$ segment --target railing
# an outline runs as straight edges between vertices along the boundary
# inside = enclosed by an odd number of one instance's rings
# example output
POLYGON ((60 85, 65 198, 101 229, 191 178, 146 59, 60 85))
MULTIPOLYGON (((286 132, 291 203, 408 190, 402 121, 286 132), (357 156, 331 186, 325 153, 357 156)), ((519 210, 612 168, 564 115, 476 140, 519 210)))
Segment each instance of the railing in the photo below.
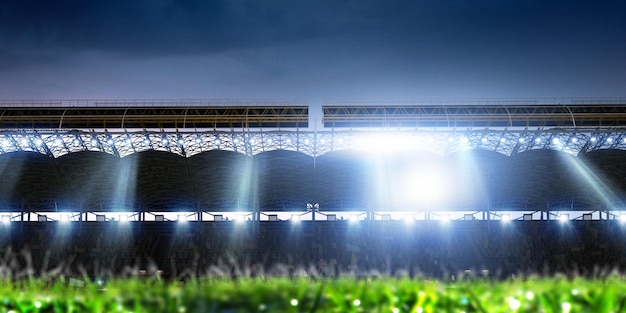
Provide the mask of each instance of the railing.
POLYGON ((324 99, 324 105, 344 105, 348 106, 355 105, 545 105, 566 105, 570 104, 583 105, 610 104, 622 104, 626 105, 626 97, 539 97, 537 98, 451 98, 413 99, 371 99, 365 98, 361 99, 355 98, 346 98, 324 99))
MULTIPOLYGON (((182 107, 189 106, 244 106, 267 105, 302 105, 311 102, 306 99, 298 98, 278 99, 247 99, 242 99, 77 99, 55 100, 51 99, 43 100, 0 100, 0 107, 106 107, 151 106, 182 107)), ((560 105, 575 104, 579 105, 612 104, 626 104, 626 97, 539 97, 537 98, 461 98, 403 99, 366 99, 352 98, 322 99, 322 104, 343 105, 423 105, 427 104, 444 105, 460 104, 469 105, 538 105, 545 104, 560 105)))
POLYGON ((296 104, 303 105, 307 102, 302 99, 77 99, 71 100, 0 100, 0 107, 97 107, 182 107, 205 106, 243 106, 292 105, 296 104))

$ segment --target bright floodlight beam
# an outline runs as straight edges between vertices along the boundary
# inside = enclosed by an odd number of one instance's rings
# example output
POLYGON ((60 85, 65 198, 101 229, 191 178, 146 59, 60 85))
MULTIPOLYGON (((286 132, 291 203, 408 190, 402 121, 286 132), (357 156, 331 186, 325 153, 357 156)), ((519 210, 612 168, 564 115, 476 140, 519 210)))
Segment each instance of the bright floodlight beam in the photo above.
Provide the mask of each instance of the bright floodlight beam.
POLYGON ((430 208, 442 205, 448 195, 449 178, 447 172, 442 168, 435 166, 429 167, 421 167, 408 170, 403 179, 402 193, 399 198, 403 205, 413 207, 426 207, 430 208))
POLYGON ((441 216, 441 222, 443 223, 447 223, 449 222, 451 218, 449 214, 445 214, 441 216))
POLYGON ((240 215, 242 214, 236 216, 236 221, 237 223, 241 223, 245 222, 245 215, 240 215))
POLYGON ((354 214, 349 217, 349 221, 352 223, 355 223, 359 221, 359 216, 355 214, 354 214))
POLYGON ((505 223, 508 223, 511 219, 509 214, 502 214, 501 217, 501 221, 505 223))
POLYGON ((560 214, 559 216, 559 220, 561 223, 565 223, 565 222, 569 221, 569 214, 560 214))

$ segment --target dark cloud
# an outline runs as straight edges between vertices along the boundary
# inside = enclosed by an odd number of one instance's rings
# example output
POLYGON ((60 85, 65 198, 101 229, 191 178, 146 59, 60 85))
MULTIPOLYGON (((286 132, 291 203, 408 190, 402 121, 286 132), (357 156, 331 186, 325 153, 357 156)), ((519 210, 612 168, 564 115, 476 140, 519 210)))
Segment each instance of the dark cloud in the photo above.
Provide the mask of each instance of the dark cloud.
POLYGON ((153 1, 149 0, 131 1, 119 0, 105 1, 64 0, 44 2, 27 0, 14 2, 2 8, 0 26, 3 43, 20 48, 50 48, 65 47, 73 49, 92 49, 137 54, 162 54, 187 52, 192 53, 217 51, 241 47, 250 47, 294 40, 300 40, 324 31, 315 17, 305 18, 306 7, 289 7, 288 2, 272 1, 267 3, 256 1, 153 1))
POLYGON ((578 36, 590 37, 598 32, 615 34, 626 25, 624 13, 626 6, 618 2, 550 1, 464 1, 460 0, 444 1, 289 1, 255 1, 147 0, 129 1, 123 0, 101 1, 71 0, 47 1, 25 0, 11 1, 0 9, 0 37, 4 47, 51 49, 62 47, 70 49, 90 49, 138 54, 202 53, 280 44, 320 37, 336 37, 338 41, 356 34, 369 34, 374 42, 382 40, 399 40, 394 43, 399 48, 413 40, 445 45, 476 43, 489 44, 505 41, 528 43, 538 40, 560 40, 564 38, 574 39, 578 36))
POLYGON ((86 93, 130 97, 174 96, 199 97, 230 96, 244 93, 250 96, 316 95, 479 96, 539 96, 550 94, 569 96, 583 92, 615 95, 622 92, 626 81, 626 5, 623 1, 455 0, 366 0, 274 1, 240 0, 236 1, 170 0, 105 1, 67 0, 50 1, 18 0, 5 3, 0 7, 0 72, 0 96, 24 97, 57 95, 80 96, 86 93))

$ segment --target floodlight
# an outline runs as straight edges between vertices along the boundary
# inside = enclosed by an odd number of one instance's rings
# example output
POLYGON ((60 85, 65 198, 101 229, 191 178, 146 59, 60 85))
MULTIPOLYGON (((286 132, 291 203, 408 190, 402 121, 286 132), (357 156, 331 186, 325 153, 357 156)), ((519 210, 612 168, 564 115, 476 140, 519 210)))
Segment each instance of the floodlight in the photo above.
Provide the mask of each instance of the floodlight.
POLYGON ((98 144, 97 138, 96 140, 95 138, 91 140, 91 145, 93 146, 97 146, 98 144))
POLYGON ((359 216, 355 214, 354 214, 350 216, 349 221, 352 223, 358 222, 359 220, 359 216))
POLYGON ((114 142, 112 138, 108 138, 107 143, 110 145, 112 145, 114 142))
POLYGON ((120 214, 119 217, 119 221, 122 222, 128 222, 129 220, 129 216, 126 214, 120 214))
POLYGON ((195 141, 198 145, 199 144, 202 142, 201 137, 200 139, 199 137, 195 139, 195 141))
POLYGON ((518 142, 523 143, 525 142, 525 138, 521 137, 518 139, 518 142))
POLYGON ((168 142, 167 138, 162 138, 161 141, 162 145, 164 145, 164 146, 168 145, 169 142, 168 142))
POLYGON ((150 140, 147 138, 145 139, 144 140, 143 144, 145 145, 149 145, 150 144, 150 140))
POLYGON ((577 143, 578 139, 574 137, 574 139, 573 137, 571 141, 574 143, 577 143))
POLYGON ((448 171, 444 168, 437 166, 418 166, 414 168, 410 168, 403 173, 400 181, 402 188, 399 189, 398 199, 401 205, 423 207, 431 207, 440 205, 448 198, 447 195, 449 191, 450 179, 448 171))
POLYGON ((541 138, 536 138, 535 141, 536 144, 539 144, 541 142, 541 138))
POLYGON ((37 138, 35 142, 35 143, 37 146, 41 146, 43 144, 43 140, 41 138, 37 138))
POLYGON ((444 223, 446 223, 450 221, 450 216, 449 214, 445 214, 441 216, 441 221, 444 223))
POLYGON ((242 214, 236 216, 236 222, 241 223, 245 221, 245 215, 240 215, 242 214))
POLYGON ((80 145, 80 141, 78 139, 74 139, 73 142, 74 146, 79 146, 80 145))
POLYGON ((62 144, 62 140, 60 138, 56 138, 54 142, 56 144, 54 145, 60 146, 62 144))
MULTIPOLYGON (((216 139, 215 142, 216 145, 220 145, 221 144, 221 140, 220 139, 216 139)), ((235 143, 237 143, 237 140, 235 140, 235 143)))
POLYGON ((28 146, 28 140, 25 138, 24 137, 21 141, 21 145, 24 146, 28 146))
POLYGON ((591 137, 590 140, 591 142, 595 142, 597 140, 596 137, 591 137))
POLYGON ((414 216, 412 215, 408 215, 404 217, 404 221, 409 224, 414 222, 415 220, 414 216))
POLYGON ((64 223, 66 223, 70 221, 70 216, 67 214, 62 214, 60 218, 60 221, 64 223))
POLYGON ((300 215, 294 214, 292 214, 291 217, 291 221, 296 223, 299 222, 300 222, 301 218, 300 220, 300 215))
POLYGON ((607 137, 607 142, 610 143, 614 142, 613 141, 613 138, 609 137, 608 139, 607 137))
POLYGON ((560 143, 560 140, 557 138, 553 138, 552 141, 553 145, 554 143, 555 145, 560 143))
POLYGON ((184 139, 182 138, 181 137, 178 141, 179 144, 182 145, 184 144, 184 139))
POLYGON ((177 218, 177 221, 181 223, 184 223, 188 221, 188 217, 186 216, 187 215, 179 214, 177 218))
POLYGON ((619 220, 621 224, 625 224, 626 222, 626 214, 622 214, 619 216, 619 220))
POLYGON ((488 139, 484 137, 482 138, 481 139, 482 144, 483 143, 487 143, 488 139))
MULTIPOLYGON (((267 144, 272 144, 272 139, 270 138, 266 140, 267 144)), ((324 143, 324 139, 322 139, 322 143, 324 143)))
POLYGON ((559 217, 559 221, 561 222, 565 222, 569 221, 569 214, 560 214, 559 217))
POLYGON ((507 222, 511 221, 510 220, 510 215, 508 214, 502 214, 501 217, 501 221, 506 223, 507 222))
POLYGON ((9 215, 2 215, 2 216, 1 220, 3 224, 9 224, 11 221, 11 216, 9 215))
POLYGON ((500 141, 501 143, 505 143, 506 141, 506 137, 505 139, 504 137, 500 139, 500 141))

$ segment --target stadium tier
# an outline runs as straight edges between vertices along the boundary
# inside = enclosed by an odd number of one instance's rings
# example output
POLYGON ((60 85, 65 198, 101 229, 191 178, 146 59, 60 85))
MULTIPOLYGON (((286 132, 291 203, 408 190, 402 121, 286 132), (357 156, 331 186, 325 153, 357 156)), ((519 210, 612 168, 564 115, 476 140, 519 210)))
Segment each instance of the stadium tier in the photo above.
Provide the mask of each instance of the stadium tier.
POLYGON ((182 214, 191 220, 214 221, 216 216, 257 220, 314 219, 342 219, 357 215, 359 219, 465 219, 469 213, 473 218, 491 220, 507 214, 512 219, 557 219, 568 213, 571 219, 616 219, 621 216, 626 193, 625 168, 621 166, 626 146, 626 100, 619 98, 575 99, 518 99, 411 101, 329 101, 313 107, 300 100, 111 100, 1 101, 0 115, 0 170, 4 178, 0 191, 0 209, 9 221, 60 219, 58 213, 69 214, 72 220, 89 221, 102 214, 106 220, 118 219, 122 211, 137 221, 156 220, 156 214, 172 221, 182 214))

